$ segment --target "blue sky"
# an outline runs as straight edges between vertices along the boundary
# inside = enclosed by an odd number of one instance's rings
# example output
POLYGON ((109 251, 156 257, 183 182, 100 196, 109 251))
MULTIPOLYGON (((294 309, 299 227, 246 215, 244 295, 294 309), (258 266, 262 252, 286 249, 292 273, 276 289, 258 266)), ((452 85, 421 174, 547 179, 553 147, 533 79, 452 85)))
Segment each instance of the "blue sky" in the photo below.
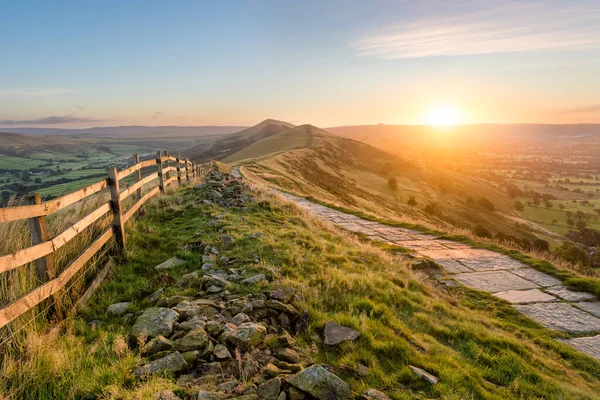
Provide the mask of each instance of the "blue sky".
POLYGON ((462 122, 600 122, 600 2, 596 1, 394 1, 247 1, 56 1, 2 1, 0 17, 0 126, 54 126, 75 127, 141 124, 146 125, 248 125, 269 117, 325 126, 379 123, 422 123, 427 112, 441 103, 459 110, 462 122))

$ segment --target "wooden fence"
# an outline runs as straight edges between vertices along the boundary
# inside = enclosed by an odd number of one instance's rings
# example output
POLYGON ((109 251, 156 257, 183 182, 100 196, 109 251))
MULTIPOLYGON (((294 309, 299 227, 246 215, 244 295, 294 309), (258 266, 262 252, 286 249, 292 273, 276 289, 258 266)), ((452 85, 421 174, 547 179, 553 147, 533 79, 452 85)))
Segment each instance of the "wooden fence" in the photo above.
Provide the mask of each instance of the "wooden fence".
MULTIPOLYGON (((33 290, 0 309, 0 328, 4 326, 59 292, 113 236, 119 250, 124 256, 126 248, 125 224, 137 213, 145 202, 164 191, 172 183, 181 183, 206 174, 211 163, 196 165, 186 159, 170 156, 166 150, 163 155, 158 151, 156 159, 141 161, 138 155, 134 155, 132 166, 119 172, 116 168, 109 168, 108 177, 87 187, 43 203, 38 193, 33 197, 32 204, 16 207, 0 208, 0 222, 9 222, 27 219, 31 238, 31 246, 6 255, 0 255, 0 274, 8 272, 21 266, 35 261, 38 278, 42 284, 33 290), (53 238, 48 238, 44 218, 107 188, 110 192, 111 199, 53 238), (53 256, 56 251, 108 213, 112 213, 112 225, 102 233, 57 276, 53 256), (134 173, 134 183, 124 189, 120 190, 120 181, 134 173), (137 201, 127 210, 122 209, 124 200, 135 194, 137 201), (142 178, 142 169, 155 165, 158 169, 142 178), (142 188, 158 179, 158 184, 142 195, 142 188), (169 165, 170 161, 176 164, 169 165)), ((95 279, 92 285, 97 284, 95 279)))

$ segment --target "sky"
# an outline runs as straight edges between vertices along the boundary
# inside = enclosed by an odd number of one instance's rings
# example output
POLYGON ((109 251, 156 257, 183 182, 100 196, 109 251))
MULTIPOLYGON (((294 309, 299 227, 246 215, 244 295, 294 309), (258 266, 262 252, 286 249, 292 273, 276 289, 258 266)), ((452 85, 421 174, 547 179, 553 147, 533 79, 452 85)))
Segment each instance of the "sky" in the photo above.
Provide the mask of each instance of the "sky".
POLYGON ((56 1, 0 0, 0 126, 79 127, 133 125, 251 125, 270 118, 325 127, 365 124, 424 124, 433 109, 444 107, 454 109, 461 123, 600 123, 600 0, 562 1, 446 0, 364 1, 346 0, 140 1, 124 0, 56 1))

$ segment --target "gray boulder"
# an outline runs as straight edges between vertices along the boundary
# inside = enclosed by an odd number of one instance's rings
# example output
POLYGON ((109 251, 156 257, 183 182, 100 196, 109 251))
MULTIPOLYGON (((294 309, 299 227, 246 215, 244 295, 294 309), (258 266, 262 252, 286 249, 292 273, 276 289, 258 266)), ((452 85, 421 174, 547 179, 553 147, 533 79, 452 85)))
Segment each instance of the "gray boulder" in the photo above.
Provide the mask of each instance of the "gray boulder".
POLYGON ((240 283, 245 284, 255 284, 262 281, 266 280, 266 276, 263 274, 259 274, 242 280, 241 279, 240 283))
POLYGON ((176 257, 173 257, 154 267, 155 270, 162 270, 169 269, 188 263, 184 260, 180 259, 176 257))
POLYGON ((324 335, 324 343, 327 345, 336 345, 344 341, 353 341, 359 338, 360 335, 359 332, 351 328, 343 326, 331 321, 325 322, 324 335))
POLYGON ((266 328, 261 324, 249 322, 241 324, 231 331, 228 338, 231 343, 242 350, 246 350, 251 347, 257 345, 262 342, 266 334, 266 328))
POLYGON ((175 348, 177 351, 184 352, 194 350, 200 350, 206 347, 208 343, 209 339, 207 334, 203 328, 195 328, 188 332, 183 338, 175 340, 174 343, 175 348))
POLYGON ((257 393, 259 400, 275 400, 278 398, 281 388, 281 379, 277 378, 272 379, 261 385, 257 389, 257 393))
POLYGON ((391 400, 389 396, 388 396, 382 392, 376 389, 371 388, 362 392, 360 396, 360 399, 365 400, 391 400))
POLYGON ((135 373, 136 376, 139 377, 150 374, 165 370, 175 372, 182 370, 186 365, 186 363, 182 355, 178 352, 174 352, 162 358, 156 360, 139 368, 135 373))
POLYGON ((155 337, 161 335, 166 337, 172 333, 174 324, 179 318, 179 314, 168 308, 147 308, 144 312, 137 320, 132 329, 132 335, 136 337, 144 336, 151 337, 155 337))
POLYGON ((320 400, 340 400, 349 398, 351 393, 349 385, 335 375, 319 365, 314 365, 296 374, 289 379, 288 383, 296 388, 301 390, 320 400))
POLYGON ((173 350, 173 342, 161 335, 159 335, 151 340, 142 347, 141 352, 143 354, 151 355, 163 351, 169 351, 173 350))
POLYGON ((121 302, 110 305, 107 309, 106 314, 109 316, 119 316, 125 314, 126 312, 130 307, 132 303, 130 302, 121 302))

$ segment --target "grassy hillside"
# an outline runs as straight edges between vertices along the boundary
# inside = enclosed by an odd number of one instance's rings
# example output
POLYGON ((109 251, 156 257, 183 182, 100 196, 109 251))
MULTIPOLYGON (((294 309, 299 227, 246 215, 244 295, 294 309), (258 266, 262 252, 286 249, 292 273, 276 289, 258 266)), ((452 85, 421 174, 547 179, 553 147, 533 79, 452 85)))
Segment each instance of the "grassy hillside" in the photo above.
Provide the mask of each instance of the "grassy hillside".
MULTIPOLYGON (((307 364, 324 363, 351 385, 354 398, 367 387, 377 388, 396 399, 464 398, 481 399, 534 398, 555 399, 594 399, 600 390, 600 368, 598 362, 554 340, 559 334, 551 332, 521 316, 503 301, 460 287, 451 289, 439 285, 405 261, 313 219, 293 206, 261 193, 255 193, 257 201, 239 209, 227 209, 198 202, 195 189, 188 188, 155 200, 130 229, 128 261, 117 266, 83 312, 68 323, 60 336, 32 334, 19 353, 5 356, 0 376, 0 394, 15 399, 93 398, 122 399, 154 398, 156 391, 169 388, 185 399, 196 399, 198 389, 182 388, 168 374, 159 374, 145 380, 136 379, 132 373, 144 361, 127 339, 133 321, 104 315, 107 306, 118 301, 133 301, 133 313, 148 306, 147 296, 161 286, 166 286, 166 295, 191 294, 195 289, 180 289, 168 283, 191 271, 200 271, 204 245, 220 246, 223 232, 233 237, 234 245, 220 253, 236 262, 230 268, 246 266, 275 275, 273 286, 296 288, 296 307, 310 315, 307 330, 295 338, 307 364), (332 347, 324 345, 319 338, 328 319, 355 328, 361 333, 359 340, 332 347), (166 275, 151 268, 175 254, 189 263, 166 275), (418 366, 440 378, 434 387, 412 373, 408 365, 418 366), (101 320, 95 329, 88 322, 101 320)), ((205 384, 201 389, 214 390, 214 382, 205 384)), ((239 379, 239 376, 225 376, 219 379, 239 379)), ((258 287, 251 290, 264 291, 269 287, 258 287)), ((249 386, 254 380, 241 382, 249 386)))
POLYGON ((250 178, 302 196, 310 196, 322 201, 396 221, 423 224, 445 230, 472 230, 477 224, 487 226, 492 234, 502 234, 534 241, 537 236, 547 237, 547 231, 531 232, 535 229, 514 221, 521 217, 513 211, 513 201, 497 184, 461 171, 451 165, 442 167, 408 160, 360 142, 335 136, 315 127, 305 125, 300 127, 274 135, 228 157, 227 161, 240 162, 250 178), (484 203, 482 197, 493 203, 493 210, 484 203), (390 178, 396 181, 395 189, 389 186, 390 178))

